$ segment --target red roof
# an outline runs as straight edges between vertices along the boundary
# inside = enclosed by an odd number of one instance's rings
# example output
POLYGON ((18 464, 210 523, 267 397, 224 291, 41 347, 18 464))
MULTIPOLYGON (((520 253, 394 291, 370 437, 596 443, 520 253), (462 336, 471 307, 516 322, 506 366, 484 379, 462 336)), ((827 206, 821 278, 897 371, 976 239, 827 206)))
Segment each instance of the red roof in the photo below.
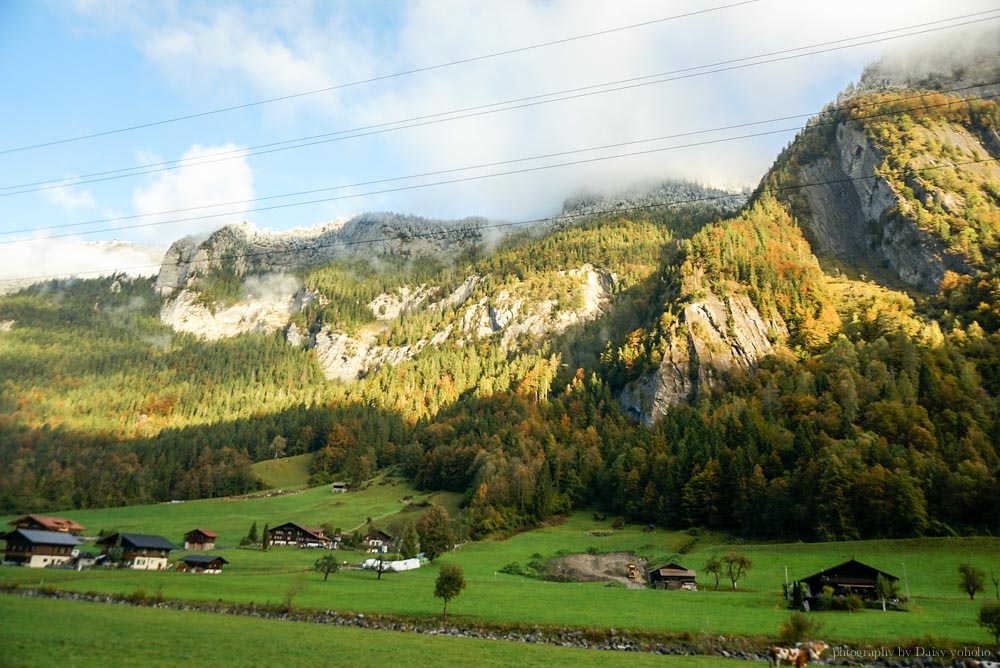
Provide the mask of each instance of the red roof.
POLYGON ((197 532, 202 534, 207 537, 212 538, 216 538, 219 536, 215 533, 207 530, 197 528, 188 533, 189 534, 197 532))
POLYGON ((33 521, 42 526, 47 530, 75 533, 82 532, 86 528, 70 519, 37 515, 28 515, 8 523, 13 526, 19 526, 33 521))

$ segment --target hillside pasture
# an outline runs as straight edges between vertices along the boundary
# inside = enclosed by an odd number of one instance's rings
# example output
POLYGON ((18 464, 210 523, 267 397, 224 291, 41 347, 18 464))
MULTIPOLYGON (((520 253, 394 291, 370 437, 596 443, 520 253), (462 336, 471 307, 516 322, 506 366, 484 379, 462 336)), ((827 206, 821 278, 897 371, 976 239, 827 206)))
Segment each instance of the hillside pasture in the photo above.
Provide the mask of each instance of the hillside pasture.
POLYGON ((251 466, 252 473, 263 481, 269 489, 291 489, 304 487, 308 486, 309 472, 309 465, 314 457, 314 452, 295 456, 264 460, 256 463, 251 466))
POLYGON ((106 666, 117 657, 128 657, 127 664, 151 667, 196 666, 231 667, 261 666, 348 665, 360 668, 383 668, 387 666, 409 666, 554 667, 601 666, 611 668, 703 668, 726 666, 741 668, 752 663, 714 657, 679 657, 565 648, 544 645, 336 627, 225 615, 0 595, 0 643, 4 648, 4 665, 13 668, 60 665, 86 667, 106 666), (59 629, 58 634, 40 633, 39 629, 59 629))
MULTIPOLYGON (((789 615, 781 592, 786 565, 791 579, 800 578, 853 557, 899 576, 904 561, 913 602, 910 612, 859 611, 811 613, 823 623, 823 635, 826 640, 860 642, 896 642, 932 635, 954 642, 987 643, 991 638, 974 622, 979 603, 970 603, 957 588, 957 562, 970 561, 988 572, 997 569, 1000 539, 988 538, 863 541, 849 543, 731 544, 714 535, 692 536, 685 532, 643 531, 635 526, 609 532, 609 522, 595 522, 586 513, 576 513, 560 524, 522 533, 505 540, 489 540, 464 546, 427 567, 404 573, 385 573, 380 580, 370 571, 343 570, 326 581, 310 568, 323 551, 286 548, 220 551, 231 562, 219 576, 196 576, 175 571, 153 573, 100 570, 85 572, 0 568, 0 579, 16 581, 25 587, 44 584, 70 590, 128 594, 139 589, 176 599, 279 603, 292 591, 296 607, 404 614, 424 617, 440 615, 441 603, 432 596, 440 563, 453 562, 462 565, 469 587, 449 605, 449 618, 491 622, 563 625, 772 637, 789 615), (630 551, 649 558, 652 566, 669 559, 699 571, 699 592, 634 590, 617 583, 554 583, 500 572, 508 564, 589 551, 630 551), (713 581, 700 572, 708 556, 735 549, 753 559, 754 567, 735 593, 724 578, 716 592, 713 581)), ((362 560, 363 553, 344 551, 335 553, 351 563, 362 560)))

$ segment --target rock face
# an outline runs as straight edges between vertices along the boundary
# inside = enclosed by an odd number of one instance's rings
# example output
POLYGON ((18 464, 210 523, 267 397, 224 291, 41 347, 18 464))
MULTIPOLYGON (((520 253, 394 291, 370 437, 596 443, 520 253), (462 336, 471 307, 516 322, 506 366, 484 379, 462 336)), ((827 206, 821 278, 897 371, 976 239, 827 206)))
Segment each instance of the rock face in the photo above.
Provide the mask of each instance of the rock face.
MULTIPOLYGON (((905 283, 929 292, 935 291, 946 270, 967 273, 969 269, 961 257, 918 226, 908 215, 911 207, 886 179, 876 175, 884 159, 883 153, 856 124, 847 123, 837 126, 833 153, 802 165, 799 177, 802 184, 818 184, 802 189, 811 213, 800 221, 816 253, 831 255, 852 263, 865 262, 872 266, 886 267, 905 283)), ((936 140, 969 154, 990 155, 981 140, 959 126, 943 126, 934 131, 936 140)), ((908 184, 916 193, 938 198, 944 207, 957 205, 948 193, 927 192, 919 180, 908 184)))
POLYGON ((734 371, 752 371, 761 358, 775 351, 772 341, 788 337, 787 326, 779 315, 765 320, 746 295, 733 294, 722 298, 709 291, 704 298, 687 305, 670 332, 666 349, 658 369, 627 388, 619 400, 624 410, 635 419, 651 425, 659 420, 671 405, 697 398, 698 394, 720 387, 724 374, 734 371))
POLYGON ((288 325, 289 318, 300 310, 303 304, 303 296, 299 291, 287 296, 257 296, 214 311, 197 302, 198 294, 187 290, 183 290, 172 299, 166 302, 160 312, 160 319, 177 331, 187 332, 208 340, 216 340, 253 332, 274 332, 288 325))

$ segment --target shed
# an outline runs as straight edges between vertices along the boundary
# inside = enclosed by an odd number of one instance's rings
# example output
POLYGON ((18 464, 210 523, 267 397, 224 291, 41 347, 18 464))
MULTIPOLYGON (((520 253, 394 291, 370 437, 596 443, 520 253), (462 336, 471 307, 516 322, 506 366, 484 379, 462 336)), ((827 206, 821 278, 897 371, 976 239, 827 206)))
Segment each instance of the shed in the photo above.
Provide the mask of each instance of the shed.
POLYGON ((696 572, 672 562, 651 570, 647 574, 649 583, 656 589, 675 589, 696 590, 696 572))
POLYGON ((332 483, 331 488, 331 493, 346 493, 348 490, 348 483, 341 481, 337 481, 332 483))
POLYGON ((218 536, 216 533, 207 530, 196 528, 185 534, 184 549, 191 550, 201 550, 206 551, 215 549, 218 536))
POLYGON ((877 599, 876 587, 877 577, 881 576, 894 582, 899 580, 898 577, 853 559, 819 572, 801 580, 809 587, 808 597, 813 598, 819 595, 825 587, 831 587, 837 595, 855 594, 864 599, 877 599))
POLYGON ((221 556, 205 554, 190 554, 179 559, 179 563, 183 564, 183 570, 194 573, 217 574, 222 572, 223 564, 230 563, 221 556))

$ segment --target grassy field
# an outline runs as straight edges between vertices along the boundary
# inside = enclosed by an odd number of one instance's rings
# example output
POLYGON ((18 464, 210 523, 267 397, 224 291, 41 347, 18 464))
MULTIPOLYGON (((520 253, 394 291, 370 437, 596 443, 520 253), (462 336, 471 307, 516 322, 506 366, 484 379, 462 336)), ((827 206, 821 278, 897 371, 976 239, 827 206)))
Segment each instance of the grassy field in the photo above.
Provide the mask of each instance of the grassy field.
MULTIPOLYGON (((378 478, 362 490, 333 495, 328 485, 279 496, 257 496, 250 498, 212 499, 104 509, 77 510, 54 514, 69 517, 85 526, 87 535, 96 535, 101 529, 161 535, 178 544, 183 544, 183 534, 195 528, 203 528, 219 534, 219 546, 233 547, 248 533, 251 523, 256 520, 259 532, 267 522, 271 527, 291 520, 307 526, 319 526, 325 522, 348 531, 363 524, 371 517, 379 526, 386 526, 397 513, 406 513, 407 504, 402 500, 408 497, 417 502, 427 500, 442 504, 452 512, 457 510, 458 495, 449 493, 421 493, 397 479, 378 478)), ((0 517, 3 527, 15 516, 0 517)))
POLYGON ((13 668, 61 665, 83 667, 116 664, 155 667, 176 665, 226 667, 330 665, 348 665, 360 668, 382 668, 390 666, 568 667, 597 666, 612 668, 705 668, 722 666, 743 667, 752 663, 711 657, 664 657, 644 654, 561 648, 551 646, 323 626, 225 615, 28 598, 0 594, 0 644, 3 648, 3 665, 13 668))
MULTIPOLYGON (((503 539, 470 544, 438 561, 460 563, 470 585, 449 607, 449 613, 469 621, 510 622, 772 636, 788 615, 780 592, 786 566, 791 579, 800 578, 853 557, 901 577, 904 562, 913 605, 910 613, 865 610, 855 613, 827 612, 814 614, 822 622, 824 639, 889 643, 932 635, 951 641, 985 644, 991 639, 974 621, 979 607, 958 590, 957 562, 968 561, 989 572, 1000 570, 1000 538, 938 539, 815 544, 727 544, 716 535, 693 537, 684 532, 644 531, 632 526, 601 537, 587 533, 611 528, 581 512, 570 516, 565 523, 503 539), (598 583, 549 583, 498 572, 506 564, 554 556, 559 552, 583 552, 590 548, 602 551, 632 550, 658 561, 684 551, 679 562, 700 572, 708 556, 732 549, 749 555, 755 566, 735 593, 724 580, 719 592, 701 575, 698 592, 635 590, 598 583)), ((424 615, 440 614, 440 601, 432 596, 439 564, 402 574, 385 574, 380 581, 366 571, 343 571, 324 583, 321 575, 310 570, 320 551, 279 548, 264 553, 248 550, 220 550, 231 563, 220 576, 196 576, 174 571, 156 573, 98 570, 86 572, 0 568, 0 578, 27 586, 42 583, 66 589, 127 594, 141 588, 179 599, 278 603, 294 589, 296 607, 424 615)), ((398 498, 407 488, 388 483, 343 496, 342 502, 352 504, 354 518, 366 508, 381 508, 390 515, 398 511, 398 498)), ((191 526, 194 515, 168 519, 169 514, 185 512, 195 503, 151 507, 163 513, 164 526, 191 526)), ((212 508, 229 503, 242 510, 244 502, 196 502, 212 508)), ((352 562, 362 559, 361 553, 337 553, 352 562)), ((237 527, 247 525, 247 516, 238 514, 237 527)), ((323 503, 335 502, 324 489, 323 503)), ((111 514, 134 510, 100 511, 111 514)), ((316 489, 299 496, 317 495, 316 489)))
POLYGON ((309 478, 309 464, 314 456, 314 452, 300 455, 258 462, 252 465, 252 472, 262 480, 271 489, 292 489, 306 486, 309 478))

